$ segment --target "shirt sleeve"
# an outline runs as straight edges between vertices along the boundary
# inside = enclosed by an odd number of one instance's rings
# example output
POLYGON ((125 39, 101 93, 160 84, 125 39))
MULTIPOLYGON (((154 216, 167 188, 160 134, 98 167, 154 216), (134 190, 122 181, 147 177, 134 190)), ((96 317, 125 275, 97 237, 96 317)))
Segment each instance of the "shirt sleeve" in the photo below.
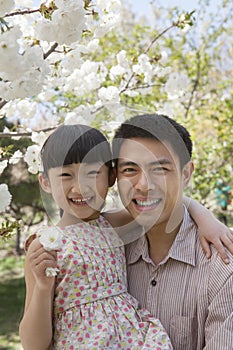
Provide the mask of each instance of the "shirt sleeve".
POLYGON ((233 262, 231 261, 229 265, 224 265, 220 257, 216 254, 211 267, 208 290, 209 302, 208 315, 205 324, 205 345, 204 350, 231 350, 233 342, 233 262))

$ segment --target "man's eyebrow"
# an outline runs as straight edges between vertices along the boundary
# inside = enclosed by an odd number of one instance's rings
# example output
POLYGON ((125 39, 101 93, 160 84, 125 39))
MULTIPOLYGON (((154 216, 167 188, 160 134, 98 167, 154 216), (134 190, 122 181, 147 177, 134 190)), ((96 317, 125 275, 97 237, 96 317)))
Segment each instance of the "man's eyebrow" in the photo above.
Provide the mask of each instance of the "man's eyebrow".
MULTIPOLYGON (((155 161, 149 162, 149 165, 152 166, 163 165, 168 164, 172 164, 171 160, 166 158, 161 158, 163 159, 159 159, 155 161)), ((139 166, 141 165, 132 161, 123 160, 119 160, 118 165, 119 167, 132 166, 139 166)))
POLYGON ((123 161, 119 160, 118 165, 118 167, 133 166, 138 166, 138 164, 134 162, 130 161, 123 161))
POLYGON ((172 163, 170 159, 164 158, 160 159, 157 159, 159 160, 150 163, 150 165, 156 165, 171 164, 172 163))

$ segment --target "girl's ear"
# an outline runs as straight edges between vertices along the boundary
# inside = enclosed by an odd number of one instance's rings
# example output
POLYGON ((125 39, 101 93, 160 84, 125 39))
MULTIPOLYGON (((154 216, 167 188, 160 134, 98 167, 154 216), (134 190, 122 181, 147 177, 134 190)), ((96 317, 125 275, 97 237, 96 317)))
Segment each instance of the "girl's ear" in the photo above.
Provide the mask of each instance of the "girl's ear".
POLYGON ((40 173, 38 176, 38 180, 41 187, 45 192, 50 193, 51 193, 51 189, 50 182, 48 176, 43 173, 40 173))
POLYGON ((113 168, 109 170, 109 182, 108 186, 111 187, 114 185, 116 178, 116 170, 117 169, 113 168))

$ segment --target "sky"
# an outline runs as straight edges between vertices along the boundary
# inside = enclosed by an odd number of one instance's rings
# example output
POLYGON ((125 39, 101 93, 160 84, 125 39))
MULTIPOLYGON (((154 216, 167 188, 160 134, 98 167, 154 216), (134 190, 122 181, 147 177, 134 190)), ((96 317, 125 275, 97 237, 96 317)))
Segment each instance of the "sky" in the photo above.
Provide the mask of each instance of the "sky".
MULTIPOLYGON (((195 9, 199 8, 198 2, 200 1, 196 0, 128 0, 132 7, 135 13, 136 14, 140 14, 139 13, 147 15, 150 13, 150 3, 158 4, 164 7, 172 7, 176 6, 180 8, 180 10, 189 11, 195 10, 195 9)), ((221 1, 219 0, 211 0, 210 3, 210 8, 214 9, 221 1)))

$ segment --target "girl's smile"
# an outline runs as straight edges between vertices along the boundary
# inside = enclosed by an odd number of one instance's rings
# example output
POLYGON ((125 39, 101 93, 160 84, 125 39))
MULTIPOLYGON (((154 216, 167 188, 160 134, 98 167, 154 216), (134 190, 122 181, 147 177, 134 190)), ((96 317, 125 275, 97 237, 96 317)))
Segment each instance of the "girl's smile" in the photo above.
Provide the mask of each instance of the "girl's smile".
POLYGON ((74 163, 60 167, 51 168, 48 172, 48 177, 42 181, 44 188, 47 192, 51 193, 59 208, 63 210, 62 225, 69 224, 70 220, 73 223, 83 220, 85 221, 99 217, 99 214, 104 204, 108 189, 109 171, 107 166, 99 162, 94 163, 74 163))

